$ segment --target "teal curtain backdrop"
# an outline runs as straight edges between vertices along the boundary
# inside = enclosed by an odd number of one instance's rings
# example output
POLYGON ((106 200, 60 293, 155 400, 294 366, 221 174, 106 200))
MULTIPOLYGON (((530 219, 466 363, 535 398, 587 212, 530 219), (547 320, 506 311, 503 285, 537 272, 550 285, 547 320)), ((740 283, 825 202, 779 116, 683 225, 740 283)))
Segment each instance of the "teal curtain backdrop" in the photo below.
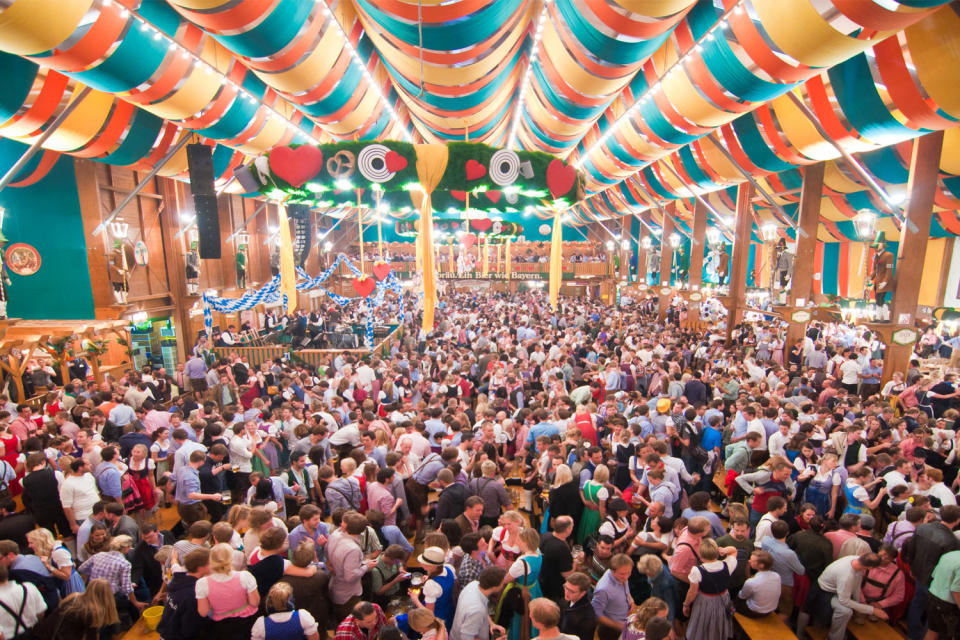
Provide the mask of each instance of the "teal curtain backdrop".
MULTIPOLYGON (((27 243, 37 249, 41 258, 41 268, 36 274, 24 277, 9 273, 12 283, 8 288, 8 317, 31 319, 94 319, 94 307, 86 254, 86 242, 79 203, 73 158, 62 155, 49 173, 37 183, 26 187, 8 187, 0 192, 0 206, 5 209, 2 231, 7 240, 4 250, 13 243, 27 243)), ((24 144, 0 138, 0 174, 5 174, 27 148, 24 144)), ((19 174, 17 179, 31 175, 43 154, 38 153, 19 174)))

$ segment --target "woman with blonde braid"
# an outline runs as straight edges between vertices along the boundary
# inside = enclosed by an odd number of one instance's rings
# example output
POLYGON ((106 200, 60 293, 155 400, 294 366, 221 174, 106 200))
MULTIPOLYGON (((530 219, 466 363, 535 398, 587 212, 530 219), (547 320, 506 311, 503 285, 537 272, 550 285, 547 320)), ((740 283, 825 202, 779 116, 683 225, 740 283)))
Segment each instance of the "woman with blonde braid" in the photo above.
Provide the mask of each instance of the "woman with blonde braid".
POLYGON ((57 581, 59 591, 62 597, 73 593, 85 591, 85 584, 82 577, 76 570, 71 554, 60 542, 56 541, 49 530, 41 528, 27 532, 28 545, 31 549, 57 581))

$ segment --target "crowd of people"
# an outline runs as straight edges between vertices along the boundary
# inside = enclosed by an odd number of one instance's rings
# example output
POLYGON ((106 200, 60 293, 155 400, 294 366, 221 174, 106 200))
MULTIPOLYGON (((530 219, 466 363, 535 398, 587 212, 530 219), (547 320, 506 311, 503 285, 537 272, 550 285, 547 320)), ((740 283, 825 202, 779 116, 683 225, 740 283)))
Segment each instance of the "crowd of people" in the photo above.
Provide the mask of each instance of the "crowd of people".
POLYGON ((0 629, 3 637, 92 638, 127 629, 151 604, 164 606, 158 629, 164 640, 317 638, 333 631, 336 640, 473 639, 727 640, 737 633, 733 616, 778 617, 803 637, 808 626, 824 627, 837 640, 860 618, 905 622, 910 640, 956 639, 960 623, 960 520, 954 375, 926 377, 920 358, 882 387, 882 345, 864 328, 813 324, 798 344, 785 345, 783 326, 761 322, 738 326, 728 346, 722 333, 657 323, 655 306, 627 299, 619 309, 584 299, 564 299, 554 312, 541 292, 511 295, 450 292, 429 335, 420 330, 418 312, 407 313, 408 331, 383 355, 333 354, 315 369, 291 359, 251 365, 242 357, 220 358, 202 345, 174 372, 145 367, 99 383, 88 379, 58 380, 59 372, 39 366, 32 391, 48 394, 38 406, 0 396, 0 629))

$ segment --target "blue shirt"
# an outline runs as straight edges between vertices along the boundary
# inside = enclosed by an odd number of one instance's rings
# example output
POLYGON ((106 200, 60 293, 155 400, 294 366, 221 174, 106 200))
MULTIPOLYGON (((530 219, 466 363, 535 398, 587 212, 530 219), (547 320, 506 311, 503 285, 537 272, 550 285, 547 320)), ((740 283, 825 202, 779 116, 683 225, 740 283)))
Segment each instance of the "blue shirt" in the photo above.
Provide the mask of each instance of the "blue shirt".
POLYGON ((882 372, 882 367, 874 367, 867 365, 861 369, 861 382, 867 384, 879 384, 882 372))
POLYGON ((115 465, 111 462, 102 462, 98 467, 96 473, 97 484, 102 494, 119 500, 122 496, 122 488, 121 483, 122 475, 115 465))
POLYGON ((534 443, 538 437, 543 436, 550 437, 556 434, 559 434, 559 428, 554 424, 550 422, 543 422, 530 427, 526 441, 528 443, 534 443))
POLYGON ((436 480, 438 472, 446 466, 439 454, 431 454, 421 463, 421 467, 412 476, 415 481, 422 485, 427 485, 436 480))
POLYGON ((794 585, 794 574, 801 575, 805 575, 805 568, 800 562, 797 555, 785 542, 777 540, 771 535, 766 535, 761 542, 761 549, 770 553, 774 560, 772 570, 780 576, 781 585, 791 587, 794 585))
POLYGON ((724 423, 724 416, 723 412, 717 409, 711 409, 713 408, 705 410, 702 419, 704 426, 709 426, 711 420, 714 416, 718 416, 720 419, 720 424, 721 429, 724 423))
POLYGON ((722 433, 712 427, 705 427, 701 439, 701 446, 705 451, 709 452, 716 448, 722 448, 722 433))
POLYGON ((201 501, 189 498, 190 493, 201 493, 201 488, 198 470, 189 465, 185 465, 178 469, 176 476, 175 498, 178 503, 183 504, 194 504, 201 501))
POLYGON ((321 521, 312 535, 301 524, 291 531, 288 537, 289 549, 289 553, 291 556, 302 541, 309 539, 314 541, 316 555, 318 560, 322 560, 324 556, 324 547, 316 540, 321 536, 328 537, 328 526, 321 521))
POLYGON ((747 432, 748 424, 747 420, 739 410, 737 412, 732 424, 733 432, 733 437, 745 436, 747 432))
POLYGON ((441 440, 443 436, 447 435, 448 430, 446 424, 437 419, 430 419, 424 422, 425 429, 428 435, 431 445, 436 446, 441 446, 441 440))
POLYGON ((136 419, 135 411, 128 405, 121 403, 117 405, 109 412, 108 419, 117 426, 124 426, 136 419))
POLYGON ((681 516, 689 521, 691 518, 699 516, 707 519, 710 523, 711 535, 715 538, 722 537, 726 532, 722 522, 717 514, 708 510, 696 511, 688 507, 682 511, 681 516))
POLYGON ((592 600, 592 605, 598 618, 603 616, 617 622, 625 622, 630 612, 631 604, 630 594, 628 585, 620 583, 614 578, 612 570, 608 569, 597 583, 592 600))

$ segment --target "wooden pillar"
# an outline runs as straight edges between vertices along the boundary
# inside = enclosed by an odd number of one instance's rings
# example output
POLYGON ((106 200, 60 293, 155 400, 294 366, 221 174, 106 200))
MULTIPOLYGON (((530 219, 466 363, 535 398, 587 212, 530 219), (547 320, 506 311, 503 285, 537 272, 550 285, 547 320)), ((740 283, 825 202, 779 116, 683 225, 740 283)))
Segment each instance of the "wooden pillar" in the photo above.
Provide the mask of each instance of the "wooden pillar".
MULTIPOLYGON (((797 248, 794 261, 793 273, 787 300, 788 307, 793 308, 800 303, 807 304, 811 296, 817 238, 824 178, 825 164, 821 162, 804 168, 799 211, 799 232, 797 236, 797 248)), ((805 330, 805 323, 794 323, 787 317, 788 323, 787 334, 784 351, 788 352, 797 341, 803 338, 805 330)))
POLYGON ((706 235, 708 211, 706 207, 700 200, 696 200, 694 208, 693 233, 691 243, 688 280, 691 290, 697 289, 702 283, 703 264, 706 241, 706 235))
MULTIPOLYGON (((659 290, 670 286, 673 254, 673 249, 669 241, 670 236, 674 231, 674 219, 676 204, 672 202, 665 207, 663 215, 663 223, 661 237, 661 258, 660 267, 659 290)), ((663 295, 661 292, 658 296, 659 303, 658 318, 660 322, 664 321, 672 295, 663 295)))
MULTIPOLYGON (((706 235, 708 211, 705 205, 699 199, 695 201, 694 209, 693 232, 691 242, 688 276, 689 288, 691 292, 699 290, 702 284, 703 265, 706 242, 706 235)), ((688 318, 690 322, 699 322, 700 316, 700 301, 688 299, 688 318)))
POLYGON ((172 314, 177 342, 177 358, 179 362, 186 362, 188 349, 192 348, 194 337, 191 329, 189 312, 194 300, 186 297, 186 286, 185 263, 182 247, 183 243, 173 239, 179 227, 177 223, 180 209, 174 181, 168 178, 158 179, 161 194, 164 199, 164 207, 159 216, 159 223, 163 248, 163 258, 168 277, 170 298, 173 308, 172 314))
POLYGON ((643 246, 643 239, 649 237, 649 232, 646 225, 641 223, 638 239, 637 258, 637 282, 640 284, 647 284, 647 253, 643 246))
POLYGON ((108 270, 108 256, 113 247, 108 230, 96 235, 91 234, 102 221, 101 201, 96 163, 91 160, 77 159, 74 164, 80 206, 87 251, 87 259, 91 285, 91 290, 96 318, 106 318, 108 309, 116 305, 108 270))
POLYGON ((936 300, 936 306, 943 306, 944 304, 947 283, 949 276, 954 247, 955 237, 952 236, 945 239, 945 244, 943 254, 943 266, 938 284, 938 288, 936 300))
MULTIPOLYGON (((913 327, 919 298, 920 285, 929 237, 932 218, 932 209, 938 183, 938 174, 944 135, 942 129, 916 139, 912 150, 908 183, 908 197, 905 214, 906 220, 901 231, 891 303, 891 322, 897 326, 913 327)), ((888 344, 884 354, 883 379, 888 381, 895 371, 907 372, 913 345, 888 344)))
POLYGON ((630 223, 632 218, 628 216, 621 216, 621 240, 618 249, 620 252, 620 277, 625 278, 629 280, 630 266, 630 250, 631 246, 630 223), (626 242, 626 248, 623 247, 626 242))
POLYGON ((733 328, 742 321, 745 305, 745 295, 747 271, 753 218, 752 204, 753 188, 749 183, 741 183, 738 188, 737 197, 737 207, 735 227, 735 236, 730 276, 730 293, 726 333, 727 344, 731 343, 733 328))

